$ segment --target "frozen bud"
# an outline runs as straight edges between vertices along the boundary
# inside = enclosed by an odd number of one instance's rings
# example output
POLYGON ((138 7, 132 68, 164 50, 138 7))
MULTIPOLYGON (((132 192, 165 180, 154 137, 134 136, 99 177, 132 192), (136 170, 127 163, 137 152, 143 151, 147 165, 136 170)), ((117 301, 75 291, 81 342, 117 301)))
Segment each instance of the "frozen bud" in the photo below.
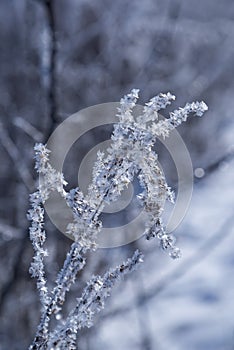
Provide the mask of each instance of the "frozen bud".
POLYGON ((169 235, 165 234, 161 237, 160 243, 161 247, 163 250, 167 250, 173 247, 176 241, 175 237, 173 235, 169 235))
POLYGON ((204 101, 200 101, 202 102, 196 102, 195 105, 196 103, 195 110, 196 110, 195 114, 200 117, 204 114, 204 112, 208 110, 208 107, 204 101))
POLYGON ((159 228, 155 227, 150 227, 152 228, 147 229, 145 233, 146 239, 149 240, 150 240, 156 237, 161 238, 157 235, 161 232, 159 228))
POLYGON ((169 254, 169 256, 173 259, 177 259, 181 258, 182 254, 181 255, 181 250, 179 248, 175 247, 174 246, 169 254))

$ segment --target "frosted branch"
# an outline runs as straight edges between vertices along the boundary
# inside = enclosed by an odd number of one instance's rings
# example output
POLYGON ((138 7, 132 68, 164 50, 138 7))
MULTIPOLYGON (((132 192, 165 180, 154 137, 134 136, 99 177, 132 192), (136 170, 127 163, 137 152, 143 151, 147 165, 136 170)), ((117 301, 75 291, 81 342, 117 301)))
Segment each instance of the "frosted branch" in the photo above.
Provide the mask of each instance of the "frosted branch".
POLYGON ((32 223, 30 229, 30 237, 35 253, 30 269, 32 276, 37 278, 37 284, 43 308, 42 309, 41 320, 35 337, 30 349, 76 349, 76 340, 78 329, 92 326, 94 315, 103 308, 106 297, 110 295, 111 290, 115 283, 124 275, 135 269, 142 260, 142 255, 138 250, 134 253, 133 257, 121 265, 105 273, 103 277, 94 276, 87 285, 78 301, 77 305, 63 322, 60 322, 54 330, 50 330, 52 314, 59 313, 65 301, 66 294, 76 279, 77 272, 85 266, 86 261, 84 257, 88 250, 96 250, 96 239, 102 227, 99 217, 103 210, 105 203, 116 201, 124 189, 133 179, 136 174, 144 191, 138 196, 147 214, 147 219, 145 223, 145 235, 147 239, 158 238, 161 248, 169 253, 173 259, 181 257, 180 251, 175 245, 176 240, 173 235, 167 234, 161 217, 163 212, 165 199, 174 202, 174 196, 157 161, 157 155, 152 149, 157 136, 166 136, 192 113, 200 117, 207 109, 206 103, 202 102, 191 103, 171 113, 168 119, 158 121, 158 111, 167 107, 176 98, 170 93, 156 95, 145 106, 142 115, 135 119, 132 114, 137 102, 139 90, 134 88, 130 93, 122 98, 118 110, 119 123, 114 126, 111 145, 106 154, 98 151, 97 160, 93 169, 93 177, 86 196, 77 187, 68 192, 63 188, 67 184, 62 174, 54 169, 49 163, 49 150, 42 144, 35 144, 35 167, 41 178, 37 191, 30 196, 31 208, 28 213, 28 218, 32 223), (44 267, 44 258, 48 253, 43 247, 46 237, 43 227, 44 217, 43 205, 52 191, 57 191, 64 199, 73 212, 73 220, 67 227, 67 232, 74 240, 64 262, 63 266, 56 279, 56 285, 49 293, 47 289, 44 267))
POLYGON ((135 270, 139 264, 143 262, 143 255, 137 250, 132 257, 125 262, 115 268, 111 269, 102 276, 93 276, 91 280, 87 284, 81 296, 77 301, 76 307, 71 311, 66 320, 66 321, 59 325, 52 335, 50 343, 50 347, 56 349, 76 349, 76 339, 78 330, 84 327, 91 327, 93 324, 93 317, 104 308, 105 300, 110 294, 112 289, 116 282, 123 278, 123 276, 135 270))

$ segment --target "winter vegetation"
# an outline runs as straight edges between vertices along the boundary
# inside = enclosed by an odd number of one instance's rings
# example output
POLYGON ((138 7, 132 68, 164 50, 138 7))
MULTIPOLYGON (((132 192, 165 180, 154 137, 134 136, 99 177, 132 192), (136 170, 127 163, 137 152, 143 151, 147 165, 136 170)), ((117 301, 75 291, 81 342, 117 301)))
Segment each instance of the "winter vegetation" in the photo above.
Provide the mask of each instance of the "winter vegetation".
POLYGON ((37 278, 37 288, 39 292, 42 308, 41 320, 33 343, 30 349, 76 349, 76 343, 77 333, 80 328, 91 326, 93 317, 104 305, 104 300, 110 293, 112 287, 120 277, 134 270, 143 259, 143 254, 136 250, 131 258, 119 266, 105 273, 103 277, 93 276, 79 299, 77 304, 64 321, 60 319, 57 327, 50 333, 49 328, 51 315, 59 313, 64 302, 66 294, 76 279, 77 272, 83 269, 85 262, 84 256, 87 250, 96 250, 96 237, 101 228, 102 224, 99 218, 105 204, 116 200, 124 189, 133 179, 134 175, 138 175, 143 191, 139 197, 147 213, 146 230, 145 235, 148 240, 155 237, 159 239, 161 247, 174 259, 180 258, 180 251, 175 245, 175 237, 171 234, 167 234, 161 218, 165 198, 173 202, 174 196, 164 177, 163 173, 157 163, 158 156, 152 149, 157 136, 169 136, 170 131, 188 119, 190 112, 200 117, 208 108, 204 102, 192 103, 170 113, 170 118, 162 121, 158 120, 158 112, 171 104, 176 97, 169 93, 155 96, 145 105, 143 114, 134 119, 132 111, 136 104, 139 90, 134 89, 120 100, 120 107, 118 113, 119 123, 114 126, 114 131, 112 135, 112 145, 108 150, 108 155, 99 152, 93 171, 93 180, 89 187, 86 198, 79 188, 72 189, 68 194, 64 188, 67 184, 62 174, 57 172, 49 163, 49 151, 43 144, 36 144, 35 149, 36 170, 43 175, 43 182, 39 184, 38 190, 29 196, 32 206, 28 213, 28 219, 32 221, 30 229, 30 237, 35 253, 30 269, 31 275, 37 278), (43 203, 48 199, 51 191, 58 191, 72 209, 74 216, 74 222, 69 224, 67 228, 69 234, 74 240, 64 262, 63 266, 56 280, 56 284, 49 296, 45 277, 44 258, 48 253, 43 247, 46 237, 43 225, 44 219, 43 203))
POLYGON ((76 347, 80 350, 121 349, 148 350, 226 350, 234 348, 233 295, 234 288, 233 229, 233 173, 234 169, 233 156, 233 72, 234 3, 229 0, 180 1, 162 0, 147 0, 136 2, 95 0, 13 0, 1 1, 0 20, 1 53, 0 58, 0 183, 0 350, 11 350, 76 347), (66 158, 62 172, 53 168, 47 140, 52 132, 73 113, 90 106, 121 99, 123 110, 118 111, 120 122, 113 127, 100 127, 85 134, 72 148, 66 158), (164 137, 169 140, 173 128, 177 127, 191 155, 194 174, 192 202, 184 219, 173 235, 168 235, 164 228, 174 204, 168 201, 161 213, 161 205, 165 199, 177 198, 178 184, 177 169, 164 145, 155 138, 164 137), (145 230, 140 238, 124 246, 106 249, 97 249, 97 242, 103 228, 119 227, 131 221, 140 206, 149 208, 145 230), (68 228, 68 237, 61 233, 49 219, 44 206, 56 192, 73 211, 74 219, 68 228), (118 193, 112 186, 108 193, 111 206, 120 201, 131 182, 134 190, 133 200, 127 207, 113 214, 101 212, 103 196, 97 200, 96 193, 105 194, 105 186, 110 185, 117 174, 112 162, 115 156, 124 158, 118 171, 118 193), (98 153, 94 167, 96 178, 89 174, 90 193, 77 182, 77 173, 83 159, 95 145, 110 139, 112 134, 111 153, 98 153), (144 117, 132 120, 127 112, 129 97, 120 98, 128 93, 136 99, 138 92, 134 87, 141 90, 139 103, 146 101, 144 117), (151 108, 159 99, 174 102, 161 112, 167 118, 157 120, 157 113, 151 113, 151 108), (196 100, 206 102, 209 108, 203 119, 198 116, 207 107, 202 103, 189 103, 196 100), (133 149, 133 139, 139 140, 142 148, 133 149), (153 192, 160 180, 163 184, 161 192, 153 192), (122 156, 124 144, 131 154, 122 156), (145 156, 146 162, 136 158, 137 153, 145 156), (103 181, 106 171, 112 175, 103 181), (179 122, 186 117, 191 115, 184 124, 179 122), (133 123, 128 133, 121 135, 133 123), (38 177, 47 180, 39 184, 38 177), (149 190, 152 201, 146 196, 149 190), (149 99, 160 92, 156 99, 149 99))
POLYGON ((103 277, 94 275, 85 288, 75 307, 64 320, 59 317, 57 326, 53 331, 49 330, 51 316, 59 313, 64 302, 66 294, 75 281, 78 271, 82 270, 85 264, 84 256, 88 250, 96 250, 96 238, 102 227, 99 217, 104 208, 104 204, 117 200, 121 193, 137 174, 143 191, 139 196, 142 205, 147 213, 146 230, 145 235, 148 240, 157 237, 163 250, 168 251, 170 256, 175 259, 180 257, 180 251, 175 245, 175 237, 171 234, 167 234, 161 218, 164 207, 164 198, 174 202, 174 195, 166 182, 165 177, 158 164, 158 156, 152 149, 157 136, 167 137, 172 130, 188 118, 189 114, 194 114, 201 117, 208 108, 204 102, 192 103, 170 113, 170 117, 165 120, 158 120, 158 112, 170 105, 175 98, 171 93, 156 95, 144 107, 143 114, 135 119, 132 112, 138 99, 139 90, 134 89, 120 100, 120 106, 118 110, 119 123, 115 125, 111 138, 113 143, 106 154, 99 152, 93 171, 93 179, 86 196, 77 188, 73 189, 68 193, 64 188, 67 184, 62 174, 56 171, 49 163, 49 150, 42 144, 36 144, 34 148, 36 162, 35 167, 39 174, 43 174, 43 181, 39 185, 37 191, 30 195, 30 199, 32 207, 28 213, 28 218, 32 223, 30 230, 30 237, 35 253, 30 269, 31 275, 37 278, 37 286, 40 296, 42 311, 41 320, 34 340, 30 349, 77 349, 77 333, 80 328, 92 326, 93 316, 104 307, 104 300, 109 295, 114 284, 122 276, 134 270, 143 259, 143 254, 136 250, 131 258, 117 267, 106 272, 103 277), (45 277, 44 258, 48 253, 43 247, 46 237, 43 225, 44 219, 43 203, 48 199, 51 191, 57 191, 64 198, 74 214, 74 222, 69 224, 67 228, 69 234, 74 240, 56 280, 56 285, 49 295, 45 277))

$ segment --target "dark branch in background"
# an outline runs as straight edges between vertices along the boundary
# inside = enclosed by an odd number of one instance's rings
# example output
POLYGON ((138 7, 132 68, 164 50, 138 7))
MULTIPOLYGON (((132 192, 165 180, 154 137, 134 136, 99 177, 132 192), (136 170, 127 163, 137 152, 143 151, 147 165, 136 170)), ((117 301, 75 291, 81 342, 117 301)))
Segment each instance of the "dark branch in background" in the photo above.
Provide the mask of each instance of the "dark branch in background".
MULTIPOLYGON (((53 131, 57 121, 56 89, 56 66, 57 46, 53 0, 36 0, 40 3, 44 5, 46 11, 50 41, 49 50, 49 60, 48 73, 49 77, 48 82, 48 101, 50 122, 48 128, 48 130, 45 136, 45 140, 47 140, 53 131)), ((3 146, 12 160, 19 175, 28 191, 32 192, 34 188, 34 182, 26 166, 22 162, 22 158, 18 149, 1 124, 0 129, 1 142, 3 146)), ((18 253, 13 265, 12 272, 9 279, 1 289, 0 298, 0 305, 3 306, 6 297, 14 287, 20 272, 21 267, 22 257, 29 242, 28 237, 28 233, 27 230, 18 244, 19 246, 18 253)))
POLYGON ((35 142, 41 142, 43 139, 43 134, 38 130, 30 123, 28 121, 21 117, 17 117, 13 119, 13 124, 20 129, 26 134, 31 137, 34 141, 35 142))
POLYGON ((213 163, 212 163, 203 169, 204 171, 204 176, 203 176, 200 178, 196 178, 194 179, 195 183, 199 182, 203 179, 210 175, 214 172, 218 170, 219 170, 220 167, 226 163, 231 161, 234 157, 234 148, 232 149, 222 156, 216 161, 213 163))
POLYGON ((148 291, 144 293, 140 293, 133 303, 132 305, 128 305, 121 307, 115 309, 103 315, 100 319, 105 319, 111 317, 115 317, 131 311, 137 306, 142 307, 149 301, 157 296, 166 289, 177 280, 182 277, 195 266, 211 254, 214 249, 233 232, 234 217, 233 213, 226 221, 218 231, 208 239, 205 242, 201 247, 197 249, 197 252, 190 257, 183 261, 183 263, 176 269, 174 269, 165 276, 148 291))
MULTIPOLYGON (((11 159, 16 172, 22 180, 22 182, 28 191, 32 191, 34 186, 34 182, 28 170, 26 165, 22 162, 22 158, 17 147, 8 134, 6 129, 0 123, 0 135, 1 143, 11 159)), ((15 261, 13 265, 12 272, 9 279, 1 289, 0 298, 0 312, 6 297, 10 290, 12 290, 14 286, 16 280, 19 275, 21 266, 22 258, 23 255, 28 243, 28 235, 26 230, 26 233, 21 235, 22 238, 18 244, 19 246, 15 261)))
POLYGON ((6 298, 10 292, 10 291, 14 289, 15 284, 18 279, 19 276, 22 268, 22 258, 26 249, 26 248, 29 244, 28 240, 29 242, 27 231, 23 235, 23 231, 22 229, 22 234, 21 236, 23 237, 18 244, 19 245, 15 260, 13 265, 12 272, 10 275, 10 277, 6 283, 2 286, 0 296, 0 314, 2 311, 3 306, 6 299, 6 298))
POLYGON ((48 96, 49 118, 49 123, 47 131, 45 135, 45 142, 54 130, 57 123, 57 112, 56 89, 57 82, 56 78, 57 56, 57 43, 56 30, 55 17, 54 4, 54 0, 35 0, 44 6, 46 15, 49 41, 48 50, 49 61, 46 69, 48 77, 47 92, 48 96))
POLYGON ((1 122, 0 125, 0 137, 1 143, 11 159, 13 164, 15 167, 15 169, 22 181, 22 182, 28 191, 32 191, 34 187, 34 182, 29 171, 28 170, 26 165, 22 162, 22 158, 18 149, 18 148, 12 140, 8 134, 6 127, 5 129, 1 122))
POLYGON ((57 116, 56 93, 56 64, 57 48, 56 31, 55 26, 54 5, 53 7, 54 1, 52 0, 46 0, 45 2, 45 6, 47 14, 48 21, 48 25, 50 37, 50 63, 49 72, 50 76, 49 85, 48 97, 49 101, 50 115, 50 122, 51 120, 50 126, 48 130, 48 137, 52 133, 57 121, 57 116))
MULTIPOLYGON (((194 175, 194 182, 195 184, 199 183, 217 171, 224 165, 232 161, 234 157, 234 148, 228 151, 217 160, 214 162, 208 165, 207 167, 201 168, 204 172, 201 177, 198 177, 194 175)), ((172 190, 177 190, 178 186, 178 183, 174 183, 176 184, 171 184, 171 187, 174 189, 172 190)))

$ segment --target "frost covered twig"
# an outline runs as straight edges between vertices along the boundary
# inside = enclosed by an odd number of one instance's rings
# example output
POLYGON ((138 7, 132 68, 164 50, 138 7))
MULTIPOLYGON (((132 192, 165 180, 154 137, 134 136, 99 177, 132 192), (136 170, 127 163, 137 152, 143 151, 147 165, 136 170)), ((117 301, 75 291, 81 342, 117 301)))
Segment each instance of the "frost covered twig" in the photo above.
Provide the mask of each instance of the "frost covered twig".
POLYGON ((63 349, 76 349, 76 339, 78 330, 84 327, 91 327, 93 324, 93 319, 96 313, 100 312, 104 307, 105 300, 109 295, 115 283, 123 277, 123 276, 136 269, 139 263, 143 262, 143 255, 137 250, 132 257, 125 262, 115 268, 111 269, 102 276, 93 276, 91 280, 87 284, 81 296, 77 301, 77 305, 69 314, 65 322, 63 322, 56 328, 51 337, 49 348, 57 347, 63 349))
POLYGON ((171 93, 161 94, 151 99, 145 106, 142 115, 136 118, 132 114, 137 101, 139 90, 133 89, 130 93, 121 99, 118 111, 119 123, 115 124, 112 138, 112 143, 106 154, 99 152, 93 171, 93 177, 86 196, 77 187, 68 192, 63 188, 67 184, 62 174, 53 169, 49 162, 49 151, 43 144, 36 144, 35 149, 36 168, 43 179, 38 186, 38 190, 30 196, 32 208, 29 212, 28 217, 32 222, 30 229, 30 235, 35 253, 30 271, 36 278, 42 305, 42 311, 41 320, 34 340, 30 349, 47 349, 51 347, 59 349, 75 349, 77 330, 84 326, 89 326, 94 313, 99 310, 115 281, 122 275, 132 271, 142 259, 142 255, 138 251, 125 263, 115 269, 108 272, 102 277, 94 277, 85 289, 76 307, 62 324, 58 325, 54 330, 50 330, 51 315, 58 312, 65 301, 65 297, 76 277, 77 272, 85 266, 85 254, 89 249, 96 250, 96 238, 101 229, 102 224, 99 218, 105 204, 117 200, 123 190, 133 179, 136 174, 144 191, 139 197, 147 215, 145 236, 148 240, 157 236, 163 249, 167 251, 172 258, 180 257, 180 251, 175 245, 175 237, 166 233, 161 217, 165 200, 168 199, 173 202, 173 194, 165 179, 164 175, 157 162, 157 155, 152 149, 156 136, 168 136, 171 130, 187 119, 189 113, 194 113, 200 117, 207 108, 203 102, 188 104, 182 109, 177 110, 170 114, 170 118, 163 121, 158 120, 157 112, 167 107, 175 98, 171 93), (74 221, 67 226, 67 233, 75 240, 67 254, 64 264, 56 279, 56 286, 48 293, 44 268, 44 257, 47 253, 43 246, 46 237, 43 227, 44 212, 43 205, 48 198, 51 191, 59 192, 73 212, 74 221))

